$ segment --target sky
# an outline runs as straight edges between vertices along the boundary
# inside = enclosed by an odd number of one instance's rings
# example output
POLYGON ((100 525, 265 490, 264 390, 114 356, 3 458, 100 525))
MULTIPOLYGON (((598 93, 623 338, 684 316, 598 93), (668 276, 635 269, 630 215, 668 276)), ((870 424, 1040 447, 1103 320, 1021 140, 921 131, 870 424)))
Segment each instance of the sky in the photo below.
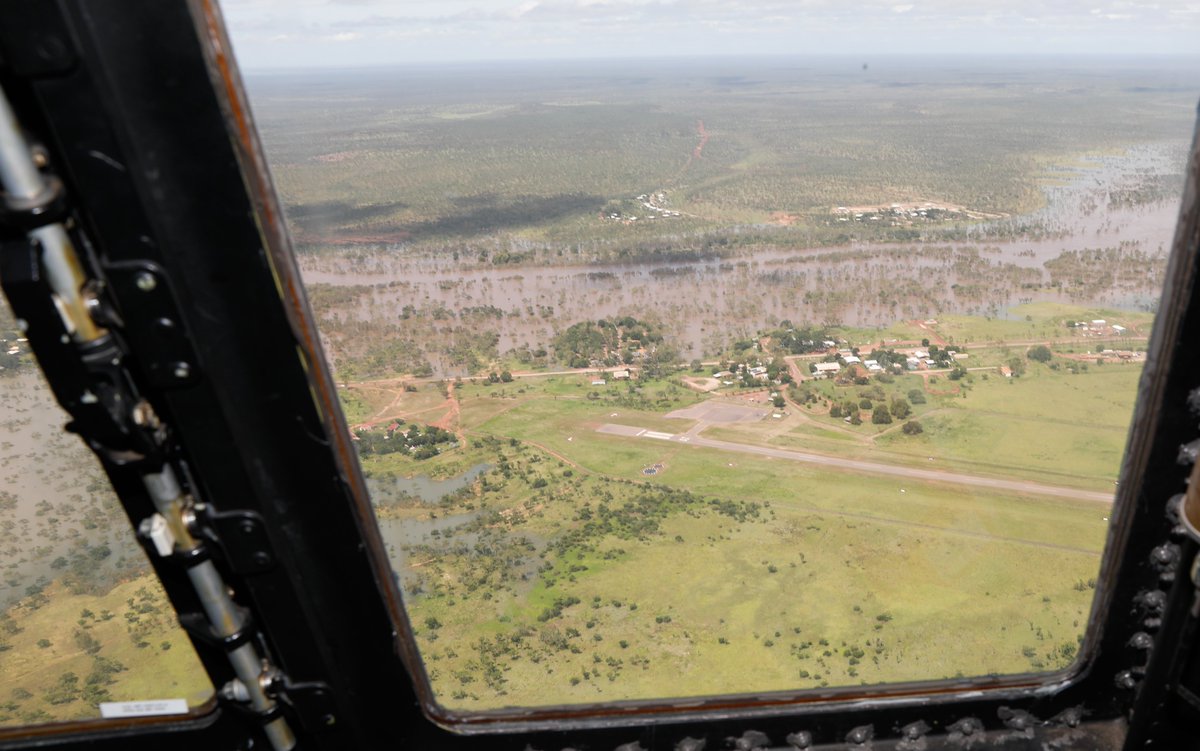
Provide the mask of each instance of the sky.
POLYGON ((848 54, 857 56, 907 54, 1196 54, 1200 49, 1200 0, 1133 2, 1126 0, 742 0, 220 0, 240 65, 247 69, 380 65, 433 62, 534 59, 572 59, 712 55, 783 54, 848 54))

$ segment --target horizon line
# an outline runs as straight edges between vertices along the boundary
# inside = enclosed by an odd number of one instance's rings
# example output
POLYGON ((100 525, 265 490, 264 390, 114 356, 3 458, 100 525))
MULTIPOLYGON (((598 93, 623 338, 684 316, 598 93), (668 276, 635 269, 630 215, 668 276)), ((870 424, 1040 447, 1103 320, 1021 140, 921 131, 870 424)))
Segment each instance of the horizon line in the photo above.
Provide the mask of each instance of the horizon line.
POLYGON ((777 52, 681 53, 646 54, 619 56, 508 57, 424 60, 402 60, 366 63, 344 63, 330 62, 264 66, 239 64, 239 69, 246 74, 333 70, 341 71, 431 67, 460 67, 551 63, 557 64, 584 63, 635 63, 639 61, 687 60, 691 61, 744 60, 856 60, 868 66, 876 60, 903 59, 961 59, 1006 61, 1019 60, 1092 61, 1159 61, 1200 62, 1200 52, 954 52, 875 51, 866 53, 844 52, 782 53, 777 52))

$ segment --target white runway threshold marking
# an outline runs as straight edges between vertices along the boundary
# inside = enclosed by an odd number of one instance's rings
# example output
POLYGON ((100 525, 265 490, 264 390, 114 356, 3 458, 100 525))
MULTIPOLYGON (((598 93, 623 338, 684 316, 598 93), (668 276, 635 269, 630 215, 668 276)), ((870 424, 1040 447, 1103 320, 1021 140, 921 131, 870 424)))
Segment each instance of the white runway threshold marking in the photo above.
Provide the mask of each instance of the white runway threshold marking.
POLYGON ((674 434, 665 433, 656 431, 645 431, 641 434, 645 437, 663 440, 671 440, 674 438, 674 434))

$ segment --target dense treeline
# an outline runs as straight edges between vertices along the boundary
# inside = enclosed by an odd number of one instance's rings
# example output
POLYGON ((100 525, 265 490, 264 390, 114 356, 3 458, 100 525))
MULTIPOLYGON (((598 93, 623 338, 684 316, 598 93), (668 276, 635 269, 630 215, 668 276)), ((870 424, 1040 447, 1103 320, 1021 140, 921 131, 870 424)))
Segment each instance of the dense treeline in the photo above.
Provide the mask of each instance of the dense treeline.
POLYGON ((804 354, 826 350, 829 346, 823 343, 830 340, 830 336, 827 330, 822 327, 806 326, 797 328, 788 319, 780 322, 778 328, 765 332, 764 336, 769 337, 773 350, 781 350, 789 354, 804 354))
POLYGON ((404 452, 416 459, 429 459, 439 454, 442 448, 456 443, 457 437, 452 433, 436 426, 421 426, 414 424, 404 430, 402 425, 398 425, 394 430, 364 430, 357 433, 355 446, 360 456, 383 455, 399 452, 404 452))
POLYGON ((560 361, 572 367, 631 365, 648 359, 658 361, 662 359, 659 350, 664 348, 664 336, 655 324, 638 320, 630 316, 575 323, 554 338, 553 345, 560 361))

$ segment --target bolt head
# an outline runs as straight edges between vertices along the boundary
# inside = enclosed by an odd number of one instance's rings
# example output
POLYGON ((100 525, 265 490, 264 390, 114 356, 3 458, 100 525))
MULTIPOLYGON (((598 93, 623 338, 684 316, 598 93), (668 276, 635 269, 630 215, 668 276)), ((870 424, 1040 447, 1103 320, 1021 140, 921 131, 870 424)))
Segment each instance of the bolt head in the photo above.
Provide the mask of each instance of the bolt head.
POLYGON ((157 288, 157 281, 155 277, 148 272, 142 272, 137 275, 135 282, 138 289, 144 292, 150 292, 157 288))

